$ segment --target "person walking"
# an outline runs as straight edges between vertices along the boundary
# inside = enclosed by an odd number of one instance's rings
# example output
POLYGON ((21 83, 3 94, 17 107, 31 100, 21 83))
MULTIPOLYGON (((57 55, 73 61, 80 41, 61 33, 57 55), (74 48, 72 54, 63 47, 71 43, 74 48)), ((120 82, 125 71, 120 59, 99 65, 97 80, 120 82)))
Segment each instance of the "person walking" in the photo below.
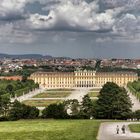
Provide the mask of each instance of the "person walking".
POLYGON ((118 135, 119 133, 119 126, 117 124, 116 131, 118 135))
POLYGON ((126 128, 124 124, 122 127, 122 133, 125 134, 125 130, 126 128))

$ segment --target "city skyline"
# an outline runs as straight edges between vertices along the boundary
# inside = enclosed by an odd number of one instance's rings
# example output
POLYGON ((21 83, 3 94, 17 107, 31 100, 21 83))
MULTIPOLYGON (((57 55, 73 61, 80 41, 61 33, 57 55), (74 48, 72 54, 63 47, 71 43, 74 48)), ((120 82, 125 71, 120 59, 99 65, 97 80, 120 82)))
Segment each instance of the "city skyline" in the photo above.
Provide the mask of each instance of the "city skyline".
POLYGON ((0 4, 0 53, 17 54, 35 54, 50 55, 58 57, 87 58, 140 58, 139 53, 140 49, 139 45, 140 41, 140 2, 137 0, 70 0, 7 0, 3 0, 0 4))

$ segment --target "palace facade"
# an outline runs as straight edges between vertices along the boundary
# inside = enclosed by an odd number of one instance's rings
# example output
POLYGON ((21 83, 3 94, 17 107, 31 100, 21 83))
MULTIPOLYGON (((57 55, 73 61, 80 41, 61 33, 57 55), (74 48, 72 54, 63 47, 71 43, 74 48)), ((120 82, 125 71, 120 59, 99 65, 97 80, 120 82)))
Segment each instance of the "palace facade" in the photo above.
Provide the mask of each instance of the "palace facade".
POLYGON ((57 88, 76 88, 89 87, 87 88, 101 87, 107 82, 113 82, 119 85, 120 86, 126 86, 128 82, 132 82, 139 79, 137 73, 131 72, 102 72, 90 71, 84 70, 84 71, 66 72, 36 72, 31 75, 30 78, 31 79, 35 81, 35 83, 38 83, 39 85, 48 89, 57 88))

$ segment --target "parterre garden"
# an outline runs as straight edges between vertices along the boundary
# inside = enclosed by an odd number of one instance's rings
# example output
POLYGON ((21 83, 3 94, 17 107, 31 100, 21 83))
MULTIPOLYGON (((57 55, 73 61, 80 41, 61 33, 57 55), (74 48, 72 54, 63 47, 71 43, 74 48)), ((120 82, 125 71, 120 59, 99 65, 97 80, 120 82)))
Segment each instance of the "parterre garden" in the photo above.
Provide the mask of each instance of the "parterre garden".
POLYGON ((98 98, 100 90, 101 89, 91 89, 88 93, 89 97, 94 98, 98 98))
POLYGON ((69 96, 71 93, 71 91, 62 91, 58 90, 60 91, 47 91, 43 93, 41 93, 33 97, 34 98, 63 98, 69 96))
MULTIPOLYGON (((35 99, 31 100, 27 100, 22 103, 25 103, 27 105, 39 107, 45 107, 51 104, 55 103, 59 103, 64 100, 62 98, 68 97, 72 92, 75 89, 50 89, 48 90, 47 90, 44 92, 37 95, 33 97, 35 99), (40 98, 42 99, 39 99, 40 98)), ((95 97, 95 98, 99 96, 99 88, 98 90, 92 89, 88 92, 89 97, 91 97, 91 99, 95 97)))
POLYGON ((59 103, 64 100, 60 99, 63 98, 67 97, 72 93, 73 89, 49 89, 51 90, 46 90, 46 91, 35 96, 34 96, 32 100, 27 100, 23 102, 24 104, 32 106, 41 107, 45 107, 51 104, 55 103, 59 103))
POLYGON ((58 103, 62 102, 60 101, 62 100, 54 100, 56 99, 50 100, 45 100, 41 99, 43 100, 27 100, 23 102, 25 104, 31 106, 42 107, 46 107, 51 104, 58 103))

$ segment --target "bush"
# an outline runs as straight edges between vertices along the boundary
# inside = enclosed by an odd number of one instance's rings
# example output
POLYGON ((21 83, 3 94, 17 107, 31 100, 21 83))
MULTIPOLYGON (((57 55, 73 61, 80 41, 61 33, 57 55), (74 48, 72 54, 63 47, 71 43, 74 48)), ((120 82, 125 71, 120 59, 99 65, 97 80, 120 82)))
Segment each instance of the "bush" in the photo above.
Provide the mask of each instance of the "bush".
POLYGON ((39 109, 38 109, 35 107, 30 107, 28 117, 29 119, 33 119, 38 118, 39 114, 39 109))
POLYGON ((31 107, 23 104, 17 101, 14 102, 9 114, 9 119, 12 120, 27 119, 33 119, 38 117, 39 115, 39 110, 35 107, 31 107))
POLYGON ((6 117, 2 116, 4 117, 0 117, 0 121, 8 121, 9 120, 8 117, 6 117))
POLYGON ((140 119, 140 110, 138 110, 134 112, 134 118, 138 119, 139 121, 140 119))
POLYGON ((61 119, 68 118, 68 116, 65 110, 65 107, 63 103, 58 103, 60 104, 52 104, 45 108, 42 112, 42 117, 44 118, 48 118, 61 119))

